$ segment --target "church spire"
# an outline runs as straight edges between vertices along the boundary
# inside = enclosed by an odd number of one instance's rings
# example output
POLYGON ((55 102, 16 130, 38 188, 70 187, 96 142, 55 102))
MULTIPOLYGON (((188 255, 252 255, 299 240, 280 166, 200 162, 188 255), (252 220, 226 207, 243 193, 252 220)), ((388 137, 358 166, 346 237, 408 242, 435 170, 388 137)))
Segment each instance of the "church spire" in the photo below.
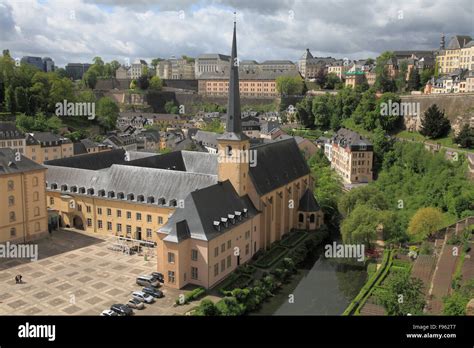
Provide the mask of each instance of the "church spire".
POLYGON ((233 37, 232 46, 229 77, 228 98, 227 113, 226 128, 226 132, 221 138, 238 140, 247 139, 246 135, 242 133, 241 114, 240 100, 239 83, 239 63, 237 54, 236 31, 236 20, 234 19, 233 37))

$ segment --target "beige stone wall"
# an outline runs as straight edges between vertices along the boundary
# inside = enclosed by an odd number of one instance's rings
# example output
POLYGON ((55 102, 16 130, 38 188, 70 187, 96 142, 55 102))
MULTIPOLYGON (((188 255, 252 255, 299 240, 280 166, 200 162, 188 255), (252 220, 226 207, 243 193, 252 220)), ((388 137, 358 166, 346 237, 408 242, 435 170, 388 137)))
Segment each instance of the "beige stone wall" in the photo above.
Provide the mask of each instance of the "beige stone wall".
POLYGON ((258 240, 254 239, 258 237, 259 227, 259 222, 257 216, 238 225, 209 242, 207 241, 192 239, 187 239, 179 243, 175 243, 162 241, 168 235, 158 232, 157 245, 157 265, 158 271, 164 275, 166 286, 179 289, 189 284, 210 288, 214 286, 224 279, 240 265, 248 262, 259 248, 258 240), (197 260, 191 260, 192 250, 197 250, 197 260), (197 268, 197 279, 192 278, 192 267, 197 268), (174 283, 169 276, 169 272, 174 272, 175 276, 174 283), (169 253, 174 254, 174 262, 169 262, 169 253), (217 264, 217 273, 215 273, 215 268, 217 264))
POLYGON ((131 234, 128 236, 136 239, 137 227, 141 228, 141 240, 157 240, 156 233, 157 229, 166 223, 170 215, 174 212, 175 208, 162 207, 152 204, 148 204, 132 202, 115 199, 100 198, 66 192, 50 191, 47 191, 47 205, 52 209, 58 210, 64 225, 68 225, 73 228, 76 220, 76 228, 79 222, 82 222, 84 230, 90 233, 98 233, 104 235, 120 235, 127 236, 127 226, 130 226, 131 234), (71 208, 71 201, 74 201, 73 208, 71 208), (126 217, 128 212, 130 213, 130 218, 126 217), (141 213, 141 217, 136 215, 141 213))
POLYGON ((8 241, 15 242, 31 241, 41 237, 47 234, 47 223, 48 219, 46 206, 45 181, 45 170, 38 170, 25 173, 20 173, 12 175, 0 175, 0 242, 8 241), (9 183, 13 183, 13 187, 9 183))

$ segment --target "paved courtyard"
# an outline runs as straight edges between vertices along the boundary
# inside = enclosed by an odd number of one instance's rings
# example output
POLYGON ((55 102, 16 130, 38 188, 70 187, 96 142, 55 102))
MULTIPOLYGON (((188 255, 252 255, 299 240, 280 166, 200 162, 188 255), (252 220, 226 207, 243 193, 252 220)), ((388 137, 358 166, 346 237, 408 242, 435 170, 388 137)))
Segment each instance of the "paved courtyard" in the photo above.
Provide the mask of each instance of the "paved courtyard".
MULTIPOLYGON (((150 258, 146 261, 144 256, 124 254, 120 252, 108 250, 113 240, 71 231, 54 231, 54 235, 38 242, 39 256, 38 261, 14 259, 0 259, 0 315, 99 315, 103 309, 108 309, 113 303, 126 303, 132 292, 141 289, 135 282, 136 277, 156 270, 156 257, 150 258), (24 284, 16 284, 14 279, 17 274, 23 275, 24 284)), ((166 315, 183 314, 196 305, 173 306, 176 299, 182 291, 162 287, 165 296, 141 311, 134 311, 139 315, 166 315)))

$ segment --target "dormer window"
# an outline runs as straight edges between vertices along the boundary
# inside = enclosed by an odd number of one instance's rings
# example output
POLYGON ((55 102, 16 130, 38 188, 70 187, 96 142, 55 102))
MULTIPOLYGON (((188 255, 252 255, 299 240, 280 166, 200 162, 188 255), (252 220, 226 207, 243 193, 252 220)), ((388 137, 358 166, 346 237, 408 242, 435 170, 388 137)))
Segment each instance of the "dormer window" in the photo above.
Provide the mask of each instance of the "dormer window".
POLYGON ((227 229, 228 225, 228 218, 223 217, 222 216, 221 221, 227 229))
POLYGON ((242 219, 242 213, 239 211, 235 211, 234 213, 238 220, 241 221, 242 219))
MULTIPOLYGON (((51 185, 51 189, 56 190, 58 187, 59 186, 55 183, 52 183, 51 185)), ((12 181, 12 185, 13 187, 13 183, 12 181)))
POLYGON ((119 192, 117 195, 117 198, 120 199, 124 199, 125 197, 124 193, 123 192, 119 192))
POLYGON ((87 194, 90 195, 94 195, 94 189, 93 188, 89 188, 87 191, 87 194))
POLYGON ((172 199, 169 201, 169 205, 174 207, 177 206, 177 201, 176 199, 172 199))
POLYGON ((246 217, 247 217, 248 213, 248 209, 246 208, 244 208, 243 211, 243 216, 246 217))
POLYGON ((113 191, 109 191, 107 195, 109 199, 110 198, 114 198, 115 196, 115 192, 113 191))
POLYGON ((77 186, 71 186, 70 188, 70 192, 76 193, 78 190, 77 186))
POLYGON ((137 198, 137 202, 144 202, 144 196, 142 195, 138 195, 137 198))
POLYGON ((135 196, 134 195, 133 193, 129 193, 127 196, 127 200, 133 201, 135 196))
POLYGON ((98 196, 103 197, 105 196, 105 191, 106 190, 102 189, 98 191, 98 196))
POLYGON ((65 184, 63 185, 61 185, 61 191, 67 191, 68 186, 65 184))
POLYGON ((231 214, 228 214, 228 218, 229 218, 232 224, 235 224, 235 215, 231 214))
POLYGON ((149 196, 148 198, 147 196, 147 203, 152 204, 155 202, 155 198, 153 196, 149 196))
POLYGON ((158 199, 158 204, 161 205, 165 205, 166 203, 166 199, 162 197, 158 199))
POLYGON ((220 226, 220 222, 218 221, 213 221, 213 225, 216 230, 219 231, 220 231, 221 227, 220 226))
POLYGON ((84 194, 85 194, 86 190, 85 187, 80 187, 79 189, 79 193, 84 194))

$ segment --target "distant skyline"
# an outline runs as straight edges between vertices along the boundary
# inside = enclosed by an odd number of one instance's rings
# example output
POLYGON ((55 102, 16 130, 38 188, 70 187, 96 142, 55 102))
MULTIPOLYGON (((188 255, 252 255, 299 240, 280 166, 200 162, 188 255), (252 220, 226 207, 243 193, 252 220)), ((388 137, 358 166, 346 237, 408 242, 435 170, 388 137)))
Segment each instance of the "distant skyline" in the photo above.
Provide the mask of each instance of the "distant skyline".
POLYGON ((374 57, 387 50, 433 50, 439 47, 441 33, 445 33, 447 43, 453 34, 474 36, 474 0, 400 0, 392 4, 384 0, 363 1, 329 0, 325 1, 289 0, 212 0, 206 1, 176 0, 155 1, 141 0, 130 1, 124 0, 77 0, 59 1, 37 0, 0 0, 0 49, 9 49, 13 57, 20 58, 25 55, 52 57, 58 67, 70 62, 91 62, 93 57, 100 56, 105 62, 115 59, 122 63, 140 58, 149 61, 154 58, 186 55, 194 57, 204 53, 220 53, 230 55, 233 14, 237 10, 239 60, 253 59, 260 61, 271 59, 288 59, 296 62, 308 47, 315 56, 329 56, 352 59, 374 57))

